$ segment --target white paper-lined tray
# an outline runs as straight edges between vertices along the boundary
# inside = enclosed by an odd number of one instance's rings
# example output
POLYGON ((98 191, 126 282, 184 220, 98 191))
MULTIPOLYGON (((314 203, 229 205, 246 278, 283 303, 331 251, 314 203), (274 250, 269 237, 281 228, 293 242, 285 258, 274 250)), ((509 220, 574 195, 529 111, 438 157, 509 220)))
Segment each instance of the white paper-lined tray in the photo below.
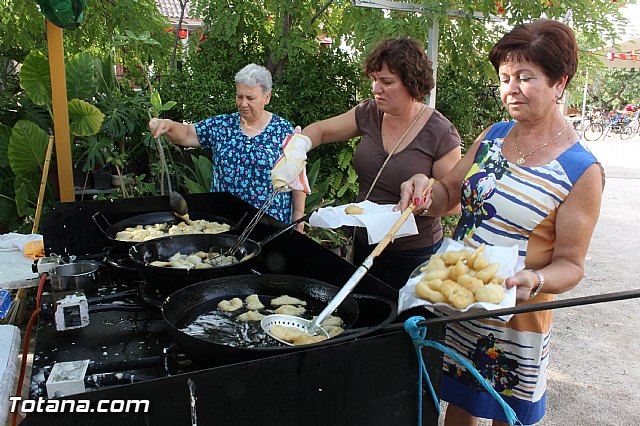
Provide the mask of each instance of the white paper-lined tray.
MULTIPOLYGON (((415 290, 417 284, 425 274, 419 270, 429 262, 427 261, 417 267, 411 275, 405 286, 400 289, 398 304, 398 311, 399 313, 416 306, 423 306, 435 313, 439 312, 451 315, 471 311, 487 311, 515 306, 516 300, 516 288, 505 289, 505 297, 500 304, 495 304, 483 302, 475 302, 463 309, 458 309, 451 305, 443 302, 433 303, 417 296, 415 290)), ((486 246, 484 253, 489 262, 498 262, 500 266, 497 274, 505 278, 514 275, 518 266, 518 250, 517 246, 506 247, 498 246, 486 246)), ((448 251, 465 249, 472 251, 473 249, 465 246, 460 242, 445 238, 442 245, 437 253, 442 253, 448 251)), ((506 321, 512 316, 511 315, 499 317, 506 321)))
MULTIPOLYGON (((376 244, 382 240, 393 225, 403 213, 399 211, 393 211, 394 205, 381 205, 368 201, 362 201, 362 202, 333 207, 322 208, 313 213, 309 220, 309 224, 313 226, 325 228, 338 228, 342 226, 352 226, 365 227, 367 230, 369 244, 376 244), (348 214, 344 211, 348 205, 356 205, 364 210, 362 214, 348 214)), ((414 216, 410 215, 406 221, 400 228, 394 238, 398 238, 419 233, 418 232, 414 216)))

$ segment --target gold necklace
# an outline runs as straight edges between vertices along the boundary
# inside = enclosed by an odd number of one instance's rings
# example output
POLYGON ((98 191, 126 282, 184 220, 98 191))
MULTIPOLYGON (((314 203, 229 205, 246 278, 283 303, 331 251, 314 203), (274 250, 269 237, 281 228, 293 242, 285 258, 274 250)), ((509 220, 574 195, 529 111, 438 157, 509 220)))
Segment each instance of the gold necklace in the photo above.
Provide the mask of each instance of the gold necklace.
POLYGON ((526 162, 526 158, 537 152, 541 149, 553 142, 567 129, 569 123, 565 121, 565 126, 550 140, 527 154, 523 154, 519 148, 517 144, 517 134, 518 130, 516 126, 514 137, 514 145, 519 155, 516 161, 516 165, 521 165, 526 162))

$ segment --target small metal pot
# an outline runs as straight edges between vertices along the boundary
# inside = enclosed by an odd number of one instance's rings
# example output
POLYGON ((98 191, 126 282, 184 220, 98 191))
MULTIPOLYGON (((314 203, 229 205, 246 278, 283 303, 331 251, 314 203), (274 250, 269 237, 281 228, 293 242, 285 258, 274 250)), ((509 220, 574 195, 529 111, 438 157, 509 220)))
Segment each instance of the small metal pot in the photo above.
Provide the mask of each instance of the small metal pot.
POLYGON ((53 291, 60 291, 81 290, 90 291, 95 289, 96 285, 96 273, 98 269, 98 265, 92 262, 77 262, 58 265, 49 271, 49 276, 53 291))

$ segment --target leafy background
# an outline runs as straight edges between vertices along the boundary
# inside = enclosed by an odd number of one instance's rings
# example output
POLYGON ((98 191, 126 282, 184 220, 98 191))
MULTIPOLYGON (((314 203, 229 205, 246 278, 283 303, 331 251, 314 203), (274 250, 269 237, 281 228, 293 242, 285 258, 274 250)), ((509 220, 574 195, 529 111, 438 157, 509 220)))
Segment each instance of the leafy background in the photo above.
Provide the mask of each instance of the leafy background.
MULTIPOLYGON (((77 30, 63 31, 74 166, 83 173, 107 167, 129 177, 111 196, 136 196, 157 194, 164 186, 156 145, 146 128, 152 109, 150 97, 154 92, 165 101, 176 101, 176 106, 161 113, 164 117, 191 122, 235 109, 233 75, 250 61, 268 66, 274 77, 274 91, 269 109, 302 126, 346 111, 370 95, 370 86, 362 74, 362 58, 383 38, 409 35, 428 44, 428 29, 437 22, 439 30, 437 108, 454 123, 467 147, 486 125, 505 117, 496 94, 496 75, 486 58, 489 47, 512 25, 545 16, 566 21, 577 31, 581 48, 581 66, 569 92, 569 99, 580 100, 588 68, 594 103, 617 104, 637 100, 637 74, 609 72, 597 69, 597 60, 586 53, 588 49, 602 47, 616 37, 614 21, 620 18, 619 3, 608 0, 526 1, 472 1, 449 3, 421 0, 413 2, 422 8, 421 13, 354 7, 350 1, 265 0, 257 3, 240 0, 186 0, 193 14, 203 16, 204 29, 191 35, 184 46, 167 30, 171 24, 159 13, 154 0, 88 1, 84 22, 77 30), (474 12, 503 16, 504 22, 492 23, 471 17, 474 12), (330 36, 335 42, 328 47, 319 45, 318 39, 330 36), (447 9, 458 9, 458 16, 449 16, 447 9)), ((31 225, 38 179, 33 178, 42 168, 42 152, 52 128, 45 21, 33 0, 0 0, 0 26, 5 30, 0 38, 0 228, 27 230, 31 225)), ((309 169, 315 184, 309 207, 330 199, 340 203, 354 200, 358 181, 350 162, 358 139, 352 140, 320 147, 310 154, 309 169)), ((170 173, 177 187, 194 192, 208 190, 207 152, 182 150, 160 141, 167 151, 170 173)), ((55 172, 50 177, 46 206, 54 202, 58 193, 55 172)))

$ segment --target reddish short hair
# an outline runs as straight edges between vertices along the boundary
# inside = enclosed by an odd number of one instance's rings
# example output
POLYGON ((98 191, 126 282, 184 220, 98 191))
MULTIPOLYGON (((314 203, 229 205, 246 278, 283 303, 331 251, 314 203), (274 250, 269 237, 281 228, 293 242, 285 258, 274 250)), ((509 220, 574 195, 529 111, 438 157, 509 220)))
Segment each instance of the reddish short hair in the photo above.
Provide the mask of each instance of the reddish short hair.
POLYGON ((531 23, 519 25, 506 34, 494 45, 489 54, 489 59, 497 73, 501 64, 510 60, 527 61, 541 67, 552 84, 557 83, 564 75, 568 75, 567 86, 577 71, 578 57, 578 47, 574 32, 569 26, 561 22, 545 19, 541 19, 531 23))
POLYGON ((394 73, 398 75, 411 96, 418 101, 422 101, 431 91, 435 86, 433 74, 432 64, 425 52, 423 45, 419 42, 413 39, 405 37, 389 39, 378 45, 367 57, 365 61, 364 73, 368 78, 374 73, 380 71, 385 64, 394 73))

